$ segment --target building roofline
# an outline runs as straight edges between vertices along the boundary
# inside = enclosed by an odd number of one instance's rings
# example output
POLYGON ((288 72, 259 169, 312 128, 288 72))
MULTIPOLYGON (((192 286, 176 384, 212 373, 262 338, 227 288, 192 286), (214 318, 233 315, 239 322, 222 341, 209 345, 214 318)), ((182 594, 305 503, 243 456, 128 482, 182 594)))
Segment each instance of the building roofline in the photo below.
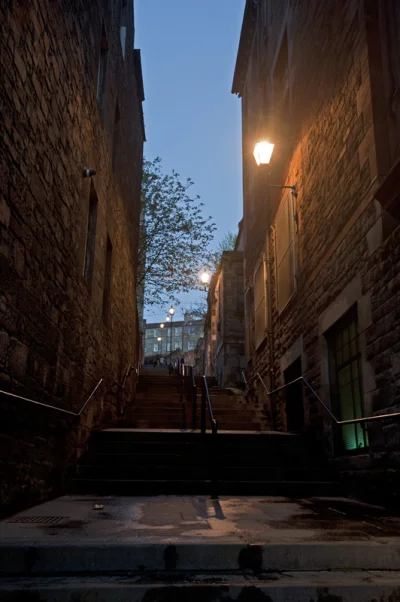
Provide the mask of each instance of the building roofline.
POLYGON ((140 49, 134 49, 134 64, 135 74, 138 92, 138 96, 140 103, 140 111, 141 121, 143 140, 146 141, 146 137, 144 120, 143 107, 142 103, 144 102, 145 98, 143 77, 141 55, 140 49))
POLYGON ((240 97, 243 95, 244 88, 247 70, 248 61, 252 46, 254 34, 254 27, 256 20, 256 5, 254 0, 246 0, 242 25, 237 56, 231 93, 236 94, 240 97))

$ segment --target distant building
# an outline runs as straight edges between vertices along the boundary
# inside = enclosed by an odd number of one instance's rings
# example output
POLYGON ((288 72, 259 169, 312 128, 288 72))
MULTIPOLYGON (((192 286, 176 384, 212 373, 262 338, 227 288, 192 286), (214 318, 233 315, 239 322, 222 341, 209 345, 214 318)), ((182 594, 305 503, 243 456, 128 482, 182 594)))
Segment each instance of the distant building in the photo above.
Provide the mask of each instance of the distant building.
POLYGON ((160 328, 160 323, 149 323, 145 325, 145 357, 152 357, 156 356, 161 357, 178 350, 185 352, 194 350, 200 337, 203 335, 204 324, 204 320, 194 318, 189 314, 185 314, 184 321, 164 322, 164 328, 160 328), (161 337, 161 341, 157 340, 161 337))
POLYGON ((242 371, 246 368, 245 356, 244 290, 243 269, 242 234, 242 223, 240 223, 235 250, 223 252, 218 271, 212 277, 207 298, 208 306, 205 327, 205 335, 203 349, 203 356, 198 349, 197 358, 203 357, 204 362, 204 373, 209 376, 215 376, 220 387, 235 386, 243 382, 242 371))

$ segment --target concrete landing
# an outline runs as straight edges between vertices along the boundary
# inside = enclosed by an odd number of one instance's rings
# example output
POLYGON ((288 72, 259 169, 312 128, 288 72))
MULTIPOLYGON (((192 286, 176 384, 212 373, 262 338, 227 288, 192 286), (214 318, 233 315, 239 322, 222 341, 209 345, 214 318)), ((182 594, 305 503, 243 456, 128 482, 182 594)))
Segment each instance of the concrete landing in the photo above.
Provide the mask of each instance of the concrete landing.
POLYGON ((40 574, 44 572, 107 572, 137 570, 141 567, 145 570, 236 570, 240 568, 276 570, 340 570, 345 569, 400 570, 400 519, 385 514, 383 509, 350 501, 342 498, 315 498, 294 500, 274 497, 222 497, 216 500, 205 496, 164 496, 144 498, 80 496, 65 496, 22 512, 0 523, 0 570, 1 574, 40 574))

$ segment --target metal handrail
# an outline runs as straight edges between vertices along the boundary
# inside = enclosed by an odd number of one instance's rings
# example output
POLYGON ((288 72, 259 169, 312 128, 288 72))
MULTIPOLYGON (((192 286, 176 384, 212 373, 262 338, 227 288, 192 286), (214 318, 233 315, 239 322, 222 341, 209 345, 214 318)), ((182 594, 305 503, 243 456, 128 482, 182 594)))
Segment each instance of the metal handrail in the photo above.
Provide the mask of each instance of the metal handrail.
POLYGON ((99 381, 83 405, 79 411, 80 412, 74 412, 70 411, 48 404, 34 400, 15 394, 2 390, 0 390, 0 394, 3 394, 7 396, 23 400, 33 404, 37 405, 61 412, 75 417, 79 417, 82 413, 102 383, 104 379, 100 379, 99 381))
POLYGON ((201 426, 201 431, 204 435, 206 431, 206 400, 207 402, 208 408, 210 416, 211 425, 211 429, 213 434, 217 434, 217 422, 213 416, 213 412, 212 405, 207 382, 207 378, 204 374, 202 377, 203 381, 202 400, 201 426))
POLYGON ((246 386, 256 378, 259 378, 266 391, 269 396, 299 381, 303 381, 319 402, 335 423, 335 424, 340 426, 350 424, 364 423, 396 417, 400 417, 400 412, 391 413, 346 420, 338 420, 331 411, 321 399, 308 381, 302 376, 297 378, 292 381, 273 390, 269 391, 258 371, 250 380, 246 380, 244 372, 242 373, 246 386))
MULTIPOLYGON (((114 381, 113 386, 116 385, 121 389, 125 389, 126 382, 131 373, 134 368, 132 365, 129 365, 124 374, 124 376, 121 384, 116 380, 114 381)), ((136 373, 139 377, 139 364, 136 369, 136 373)))
MULTIPOLYGON (((80 417, 80 416, 99 388, 104 381, 102 377, 96 385, 78 412, 74 412, 67 410, 48 404, 41 402, 9 392, 0 389, 0 394, 6 395, 6 396, 18 399, 53 410, 75 417, 80 417)), ((126 381, 130 374, 133 369, 134 368, 130 365, 126 371, 123 380, 123 384, 119 384, 118 381, 114 381, 113 385, 117 384, 122 389, 125 387, 126 381)), ((138 374, 138 368, 137 371, 138 374)))

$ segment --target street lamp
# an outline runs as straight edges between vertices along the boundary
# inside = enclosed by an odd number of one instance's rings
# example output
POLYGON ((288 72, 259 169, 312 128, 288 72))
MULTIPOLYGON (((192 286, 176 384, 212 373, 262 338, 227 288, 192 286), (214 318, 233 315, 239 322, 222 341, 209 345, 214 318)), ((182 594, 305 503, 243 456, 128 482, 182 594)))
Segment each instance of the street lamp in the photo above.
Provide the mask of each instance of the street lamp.
POLYGON ((205 285, 209 284, 211 277, 210 273, 205 269, 202 273, 201 272, 200 279, 201 283, 205 285))
MULTIPOLYGON (((264 166, 269 165, 274 148, 274 144, 271 143, 265 140, 256 143, 254 149, 253 153, 257 164, 257 166, 264 166)), ((294 197, 298 197, 298 192, 297 185, 290 185, 286 186, 276 185, 272 185, 268 184, 267 187, 269 188, 290 189, 294 197)))
POLYGON ((170 344, 170 363, 172 363, 172 350, 173 334, 173 330, 172 326, 173 318, 175 311, 174 306, 173 308, 172 304, 168 311, 170 316, 171 324, 170 329, 171 327, 170 344))
POLYGON ((274 146, 275 145, 267 141, 260 141, 256 143, 254 150, 254 155, 257 165, 268 165, 270 162, 274 146))

